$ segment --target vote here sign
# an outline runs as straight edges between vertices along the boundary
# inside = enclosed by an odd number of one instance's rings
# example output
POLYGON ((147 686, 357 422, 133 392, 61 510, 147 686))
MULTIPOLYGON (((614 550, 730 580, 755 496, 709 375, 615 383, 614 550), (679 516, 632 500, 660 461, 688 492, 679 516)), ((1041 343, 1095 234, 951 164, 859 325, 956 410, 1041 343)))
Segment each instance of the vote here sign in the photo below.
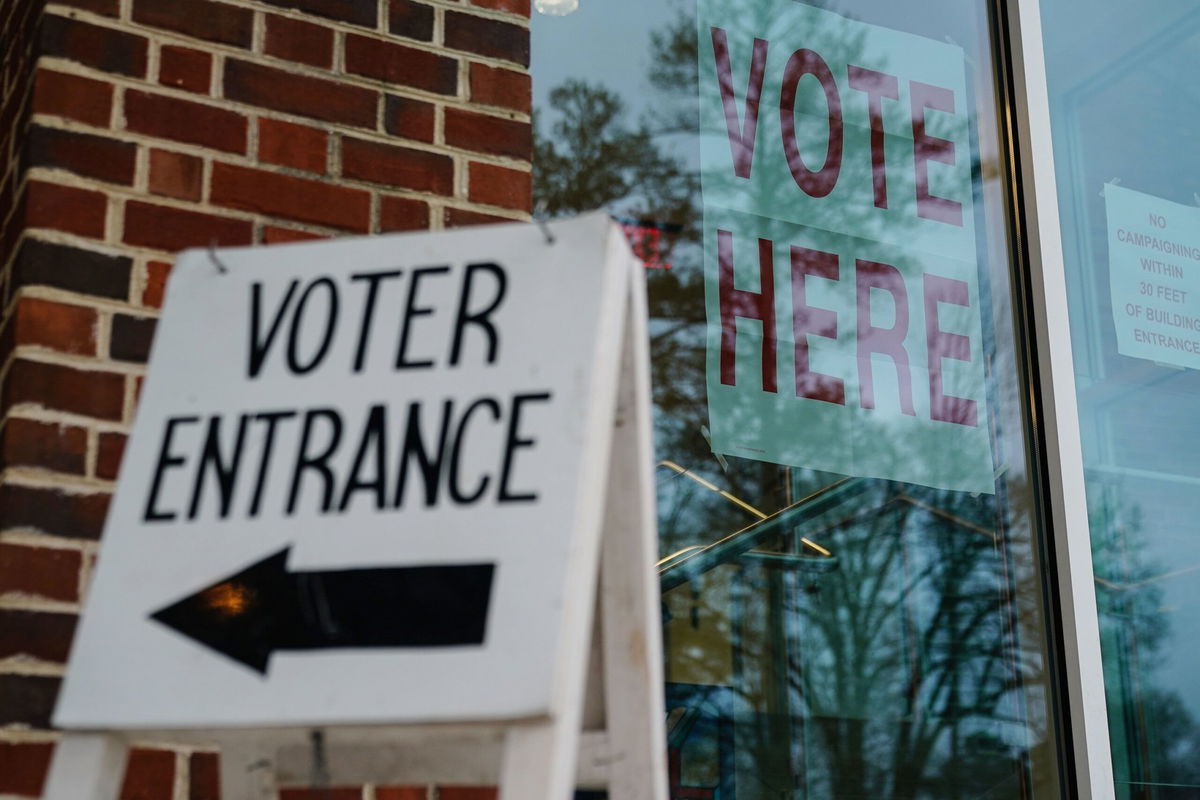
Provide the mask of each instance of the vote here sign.
POLYGON ((859 476, 886 478, 970 492, 994 492, 984 365, 964 53, 953 45, 870 25, 789 0, 731 3, 701 0, 697 15, 707 335, 707 379, 712 447, 720 453, 859 476))
POLYGON ((91 591, 56 718, 58 725, 77 728, 150 728, 514 719, 547 714, 554 696, 564 617, 584 547, 577 533, 599 516, 626 288, 635 265, 618 228, 599 214, 558 225, 552 246, 532 224, 221 252, 223 273, 204 251, 185 252, 175 268, 91 591))

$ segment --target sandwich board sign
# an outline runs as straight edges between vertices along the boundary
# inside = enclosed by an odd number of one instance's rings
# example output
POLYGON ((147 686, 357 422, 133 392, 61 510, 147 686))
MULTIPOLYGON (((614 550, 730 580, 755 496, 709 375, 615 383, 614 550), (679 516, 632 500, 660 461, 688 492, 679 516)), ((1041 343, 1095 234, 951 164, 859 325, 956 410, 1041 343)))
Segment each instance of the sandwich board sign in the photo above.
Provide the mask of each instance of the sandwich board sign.
POLYGON ((499 780, 503 797, 567 797, 574 779, 589 662, 600 663, 610 741, 625 747, 611 783, 614 796, 663 798, 661 668, 656 587, 644 287, 621 231, 602 213, 540 227, 526 224, 260 248, 185 252, 174 270, 96 571, 54 720, 67 733, 55 758, 48 794, 54 800, 113 797, 125 738, 157 735, 227 742, 223 771, 226 800, 245 794, 245 768, 264 754, 282 772, 287 748, 310 741, 343 748, 350 766, 328 763, 349 781, 499 780), (386 754, 402 741, 405 752, 431 751, 405 767, 386 754), (603 562, 600 621, 592 631, 603 562), (463 755, 492 745, 490 756, 463 755), (478 772, 492 758, 494 774, 478 772))

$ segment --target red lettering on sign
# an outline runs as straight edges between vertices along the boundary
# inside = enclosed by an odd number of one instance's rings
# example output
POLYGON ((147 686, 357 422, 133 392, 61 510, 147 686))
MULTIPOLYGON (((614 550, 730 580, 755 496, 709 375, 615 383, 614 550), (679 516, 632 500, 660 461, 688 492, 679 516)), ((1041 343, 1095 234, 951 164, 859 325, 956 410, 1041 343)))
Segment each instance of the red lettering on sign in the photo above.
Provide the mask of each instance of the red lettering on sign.
POLYGON ((884 132, 882 113, 882 98, 887 97, 895 100, 899 99, 898 81, 895 76, 855 65, 848 65, 849 87, 867 93, 871 135, 870 144, 871 148, 874 203, 877 208, 888 209, 885 163, 884 132))
POLYGON ((967 336, 940 330, 938 318, 938 303, 943 302, 966 307, 970 305, 968 283, 959 280, 924 274, 924 307, 925 311, 931 419, 973 427, 977 426, 977 403, 973 400, 943 394, 942 360, 946 358, 967 362, 971 362, 970 342, 967 336))
POLYGON ((719 295, 719 309, 721 324, 721 345, 720 368, 722 385, 736 385, 736 317, 761 321, 762 330, 761 361, 762 390, 777 393, 776 360, 776 324, 774 291, 772 241, 759 238, 759 268, 760 292, 735 289, 734 282, 732 232, 718 229, 719 295))
POLYGON ((856 259, 857 334, 858 338, 857 357, 859 370, 860 400, 862 408, 875 409, 875 401, 871 355, 877 353, 889 356, 896 365, 900 406, 904 414, 915 416, 912 395, 912 384, 909 357, 904 345, 909 323, 908 296, 901 273, 894 266, 866 260, 856 259), (889 328, 876 327, 871 320, 871 289, 880 289, 892 295, 895 308, 895 323, 889 328))
POLYGON ((759 103, 763 84, 768 42, 758 38, 754 39, 750 69, 745 97, 744 123, 740 123, 736 106, 726 32, 723 28, 711 27, 711 34, 720 92, 724 108, 735 176, 743 178, 750 178, 755 145, 759 103))
POLYGON ((844 405, 845 401, 844 380, 832 376, 812 371, 810 365, 808 334, 837 340, 837 312, 808 305, 806 298, 805 276, 811 275, 835 281, 839 281, 839 260, 836 254, 792 246, 791 253, 793 316, 795 380, 796 396, 844 405))
POLYGON ((833 191, 840 173, 843 151, 843 121, 840 96, 836 82, 828 65, 815 51, 802 49, 794 52, 787 62, 783 76, 780 100, 782 142, 789 169, 796 183, 804 192, 813 197, 825 197, 833 191), (805 75, 811 75, 819 81, 824 92, 828 111, 828 137, 825 161, 819 170, 811 170, 805 164, 797 144, 795 126, 795 104, 799 82, 805 75))
POLYGON ((910 87, 917 208, 917 213, 920 217, 958 226, 963 226, 962 203, 931 194, 929 189, 928 164, 930 160, 952 165, 956 162, 955 145, 952 141, 928 135, 925 131, 925 109, 931 109, 951 113, 955 111, 954 95, 951 90, 911 80, 910 87))
POLYGON ((619 221, 634 254, 643 264, 646 269, 670 269, 672 265, 663 259, 662 236, 662 230, 653 223, 635 222, 619 221))

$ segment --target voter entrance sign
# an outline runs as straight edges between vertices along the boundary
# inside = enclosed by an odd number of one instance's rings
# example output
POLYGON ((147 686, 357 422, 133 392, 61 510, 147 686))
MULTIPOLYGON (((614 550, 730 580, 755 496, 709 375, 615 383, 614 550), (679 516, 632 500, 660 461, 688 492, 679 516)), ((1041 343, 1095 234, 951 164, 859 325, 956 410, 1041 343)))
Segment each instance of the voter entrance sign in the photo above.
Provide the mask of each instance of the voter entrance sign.
MULTIPOLYGON (((255 249, 184 253, 175 268, 92 586, 54 722, 67 730, 232 730, 271 727, 500 723, 546 720, 546 743, 567 723, 577 732, 606 497, 620 492, 621 546, 603 543, 606 566, 627 576, 626 595, 644 596, 645 617, 605 620, 657 637, 652 501, 644 479, 650 472, 645 312, 635 263, 617 226, 600 213, 551 226, 521 225, 255 249), (623 427, 613 427, 620 385, 623 427)), ((658 670, 656 639, 641 639, 650 649, 638 669, 658 670)), ((648 682, 639 707, 662 708, 648 682)), ((604 665, 609 674, 628 668, 614 652, 604 665)), ((525 745, 525 757, 553 755, 525 745)))
POLYGON ((966 69, 961 47, 853 20, 790 0, 731 4, 716 0, 698 3, 698 52, 706 298, 708 326, 707 381, 713 451, 782 464, 975 492, 994 492, 984 365, 966 69))

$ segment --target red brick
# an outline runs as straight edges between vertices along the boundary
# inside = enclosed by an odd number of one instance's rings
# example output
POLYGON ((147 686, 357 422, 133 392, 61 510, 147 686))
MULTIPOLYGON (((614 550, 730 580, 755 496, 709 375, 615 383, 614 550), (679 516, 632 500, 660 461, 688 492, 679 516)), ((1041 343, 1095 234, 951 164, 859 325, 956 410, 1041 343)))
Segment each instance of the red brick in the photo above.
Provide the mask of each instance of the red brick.
POLYGON ((527 67, 529 63, 529 28, 507 22, 448 10, 445 16, 445 28, 444 39, 447 47, 516 63, 527 67))
POLYGON ((82 370, 58 364, 50 364, 18 358, 13 364, 4 388, 4 409, 20 403, 38 404, 48 408, 100 419, 121 420, 123 412, 125 379, 123 375, 95 370, 82 370))
POLYGON ((220 800, 219 787, 219 756, 215 753, 198 752, 190 754, 189 763, 189 777, 188 800, 220 800))
POLYGON ((209 53, 179 46, 163 45, 160 50, 159 83, 165 85, 207 95, 211 87, 212 57, 209 53))
POLYGON ((528 212, 532 207, 532 198, 531 173, 483 163, 472 162, 469 169, 469 198, 472 202, 503 207, 528 212))
POLYGON ((286 60, 318 67, 328 68, 332 66, 334 33, 330 28, 308 22, 267 14, 266 21, 265 52, 269 54, 286 60))
POLYGON ((264 0, 272 5, 295 9, 315 15, 327 18, 351 23, 371 28, 377 27, 377 0, 264 0))
POLYGON ((457 109, 447 108, 445 114, 445 137, 447 144, 479 152, 528 160, 531 158, 532 142, 532 131, 530 123, 500 118, 457 109))
POLYGON ((152 261, 147 264, 147 277, 141 300, 142 304, 151 307, 158 308, 162 306, 165 294, 166 283, 172 267, 171 262, 157 261, 152 261))
POLYGON ((0 742, 0 793, 34 798, 41 797, 53 751, 53 745, 49 743, 30 743, 0 742))
POLYGON ((119 473, 119 468, 124 452, 128 436, 114 432, 104 432, 99 434, 96 467, 96 477, 108 480, 115 480, 119 473))
POLYGON ((430 215, 428 205, 423 201, 407 198, 384 196, 381 200, 379 226, 380 232, 423 230, 429 228, 430 215))
POLYGON ((201 200, 203 171, 203 161, 197 157, 180 153, 156 149, 152 149, 149 158, 149 173, 148 188, 151 193, 181 199, 197 201, 201 200))
POLYGON ((528 113, 531 109, 531 78, 529 74, 507 69, 491 67, 483 64, 471 63, 469 77, 471 100, 477 104, 503 107, 528 113))
POLYGON ((134 177, 137 147, 134 143, 115 140, 108 137, 31 125, 25 140, 25 157, 28 166, 61 169, 83 176, 117 184, 131 185, 134 177))
POLYGON ((324 131, 310 127, 273 119, 261 118, 259 122, 259 135, 258 156, 261 161, 323 174, 327 167, 328 136, 324 131))
POLYGON ((470 0, 473 6, 519 14, 526 17, 530 17, 530 0, 470 0))
POLYGON ((112 319, 109 353, 112 360, 144 363, 148 360, 151 346, 156 329, 157 319, 153 317, 139 317, 115 312, 112 319))
POLYGON ((104 238, 107 204, 107 196, 102 192, 30 180, 25 187, 26 225, 30 228, 46 228, 98 239, 104 238))
POLYGON ((73 474, 84 474, 86 466, 87 432, 82 427, 17 418, 9 418, 0 431, 0 464, 6 467, 32 467, 73 474))
POLYGON ((453 160, 445 155, 345 137, 342 142, 342 174, 347 177, 383 184, 448 195, 453 192, 453 160))
POLYGON ((510 218, 457 208, 446 208, 444 214, 444 225, 449 228, 462 227, 484 224, 503 223, 510 223, 516 221, 510 218))
POLYGON ((55 489, 23 486, 7 483, 0 486, 0 528, 32 528, 53 536, 75 539, 99 540, 112 495, 107 492, 70 493, 55 489))
POLYGON ((457 61, 442 55, 389 42, 356 35, 347 35, 345 45, 345 65, 348 72, 395 84, 403 85, 445 95, 454 95, 457 91, 457 61))
POLYGON ((126 204, 124 241, 129 244, 148 247, 172 252, 191 247, 205 247, 214 242, 219 246, 251 245, 253 234, 253 225, 249 221, 227 218, 211 214, 155 205, 138 201, 130 201, 126 204))
POLYGON ((499 791, 494 787, 460 786, 444 786, 438 786, 438 794, 439 800, 496 800, 499 791))
POLYGON ((82 556, 79 551, 71 549, 27 546, 12 544, 0 544, 0 592, 28 595, 64 602, 76 602, 79 598, 79 580, 82 564, 82 556))
MULTIPOLYGON (((0 659, 22 656, 63 664, 67 659, 78 616, 74 614, 0 609, 0 659)), ((0 772, 0 792, 5 792, 3 776, 0 772)), ((0 750, 0 771, 4 769, 3 763, 4 757, 0 750)))
POLYGON ((263 234, 263 243, 268 245, 328 239, 328 235, 269 225, 264 227, 263 234))
POLYGON ((392 34, 423 41, 430 41, 432 37, 434 18, 433 8, 425 3, 408 0, 389 0, 389 30, 392 34))
POLYGON ((11 282, 12 291, 25 286, 49 286, 73 292, 125 301, 128 297, 132 260, 125 256, 115 256, 77 247, 26 238, 22 241, 13 264, 11 282))
POLYGON ((388 95, 385 100, 384 119, 384 127, 387 132, 395 136, 432 143, 434 139, 435 109, 433 104, 411 98, 388 95))
POLYGON ((373 91, 332 81, 300 75, 261 65, 230 59, 225 66, 225 97, 231 100, 326 121, 375 129, 376 124, 378 94, 373 91))
POLYGON ((97 314, 91 307, 67 304, 39 298, 23 297, 17 303, 13 319, 15 344, 47 347, 60 352, 83 355, 94 355, 96 351, 96 336, 97 314))
POLYGON ((207 0, 189 0, 185 3, 178 0, 134 0, 133 13, 134 22, 176 32, 195 38, 247 48, 252 44, 253 12, 247 9, 207 0))
POLYGON ((226 109, 185 100, 129 89, 125 95, 125 113, 127 129, 149 135, 241 154, 246 151, 248 122, 245 117, 226 109))
POLYGON ((309 223, 366 233, 369 227, 370 197, 366 191, 254 169, 219 163, 214 165, 210 191, 212 203, 309 223))
POLYGON ((108 127, 111 116, 113 89, 112 84, 87 78, 39 69, 36 74, 32 106, 34 112, 64 117, 99 127, 108 127))
POLYGON ((118 796, 119 800, 172 800, 176 757, 173 751, 136 748, 130 750, 123 782, 118 796))
POLYGON ((377 786, 375 789, 375 796, 376 800, 426 800, 427 796, 427 789, 423 786, 377 786))
POLYGON ((38 729, 50 728, 50 720, 61 683, 61 678, 37 675, 6 674, 0 673, 0 726, 11 724, 38 729))
POLYGON ((48 13, 43 18, 40 43, 41 55, 63 58, 109 73, 138 78, 146 76, 148 42, 146 38, 111 28, 90 24, 80 20, 48 13))

